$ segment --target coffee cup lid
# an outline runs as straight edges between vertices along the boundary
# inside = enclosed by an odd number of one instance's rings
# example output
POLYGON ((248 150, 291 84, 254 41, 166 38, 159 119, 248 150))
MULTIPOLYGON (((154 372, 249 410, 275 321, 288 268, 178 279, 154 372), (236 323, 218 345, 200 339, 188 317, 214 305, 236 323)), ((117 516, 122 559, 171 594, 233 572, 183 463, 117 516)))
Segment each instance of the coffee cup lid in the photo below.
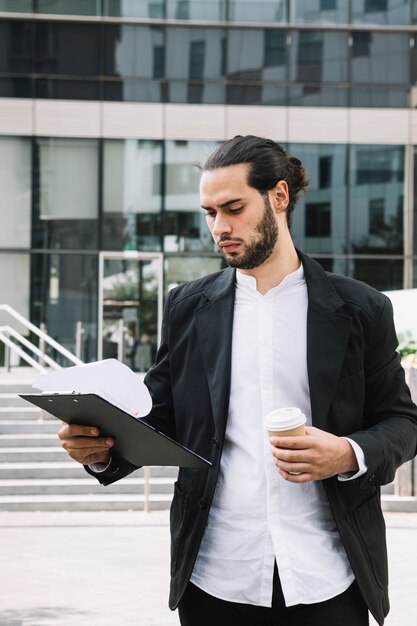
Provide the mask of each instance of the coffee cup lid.
POLYGON ((298 407, 284 407, 282 408, 276 409, 268 414, 264 419, 265 427, 270 430, 285 430, 298 427, 306 422, 306 417, 298 407))

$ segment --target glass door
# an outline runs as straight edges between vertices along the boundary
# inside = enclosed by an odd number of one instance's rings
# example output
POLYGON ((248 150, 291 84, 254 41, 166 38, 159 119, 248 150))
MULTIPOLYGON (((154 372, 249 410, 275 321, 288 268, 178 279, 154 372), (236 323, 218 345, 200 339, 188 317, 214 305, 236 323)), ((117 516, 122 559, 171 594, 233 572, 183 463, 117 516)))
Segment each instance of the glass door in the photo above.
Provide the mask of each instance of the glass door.
POLYGON ((98 359, 116 358, 123 362, 136 372, 145 373, 154 362, 157 348, 159 344, 162 319, 163 282, 162 277, 162 254, 154 253, 139 253, 135 251, 112 253, 106 252, 100 253, 100 284, 99 321, 98 325, 99 331, 98 359))

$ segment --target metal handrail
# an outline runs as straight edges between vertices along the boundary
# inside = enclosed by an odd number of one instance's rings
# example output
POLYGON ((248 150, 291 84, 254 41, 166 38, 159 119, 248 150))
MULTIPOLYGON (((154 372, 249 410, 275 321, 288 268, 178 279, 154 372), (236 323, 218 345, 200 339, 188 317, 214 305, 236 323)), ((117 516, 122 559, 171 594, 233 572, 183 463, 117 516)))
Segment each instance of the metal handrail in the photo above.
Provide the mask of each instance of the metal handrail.
POLYGON ((46 368, 43 367, 25 352, 15 343, 8 338, 4 333, 0 331, 0 339, 7 347, 15 352, 25 361, 30 365, 39 371, 44 372, 46 368))
MULTIPOLYGON (((39 337, 43 342, 49 345, 63 356, 76 365, 82 365, 83 361, 79 359, 44 332, 42 331, 15 310, 10 305, 4 304, 0 304, 0 311, 4 311, 12 316, 17 321, 39 337)), ((47 356, 42 353, 42 357, 46 363, 47 361, 47 356)), ((2 337, 2 341, 11 348, 10 344, 4 341, 4 337, 2 337)), ((55 369, 59 369, 60 367, 57 363, 55 369)), ((13 345, 16 345, 12 342, 9 342, 13 345)), ((33 347, 36 347, 32 344, 33 347)))
MULTIPOLYGON (((36 355, 42 361, 48 364, 52 368, 56 370, 63 368, 50 357, 43 352, 31 342, 22 335, 11 326, 1 326, 0 329, 1 336, 4 343, 4 336, 8 337, 10 334, 14 337, 23 345, 36 355)), ((6 343, 10 348, 10 343, 14 346, 17 346, 12 342, 6 343)), ((46 369, 41 366, 43 371, 46 369)))

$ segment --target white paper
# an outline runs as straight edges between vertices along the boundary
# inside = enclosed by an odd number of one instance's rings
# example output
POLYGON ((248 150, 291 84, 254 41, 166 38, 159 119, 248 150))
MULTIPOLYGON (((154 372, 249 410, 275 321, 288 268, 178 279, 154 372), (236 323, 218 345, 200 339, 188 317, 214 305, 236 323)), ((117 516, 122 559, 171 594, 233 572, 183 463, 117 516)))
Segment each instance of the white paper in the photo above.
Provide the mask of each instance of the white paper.
POLYGON ((138 418, 148 415, 152 407, 152 399, 146 386, 138 375, 133 372, 128 366, 115 359, 108 359, 78 366, 74 366, 41 375, 32 386, 44 392, 48 392, 67 393, 95 393, 130 414, 138 418))

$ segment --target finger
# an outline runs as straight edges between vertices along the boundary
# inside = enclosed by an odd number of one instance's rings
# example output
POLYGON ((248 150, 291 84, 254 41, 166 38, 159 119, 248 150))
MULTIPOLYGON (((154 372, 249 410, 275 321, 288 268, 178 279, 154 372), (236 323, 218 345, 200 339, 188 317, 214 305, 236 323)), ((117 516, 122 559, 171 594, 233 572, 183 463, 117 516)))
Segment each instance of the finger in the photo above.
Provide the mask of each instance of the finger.
POLYGON ((58 433, 59 438, 63 439, 71 437, 81 436, 86 437, 96 437, 100 435, 99 431, 96 427, 90 426, 84 426, 75 424, 67 425, 69 424, 64 424, 58 433))
POLYGON ((105 450, 113 446, 115 442, 112 438, 98 438, 92 439, 88 437, 71 437, 67 439, 63 439, 61 444, 66 450, 75 449, 83 449, 90 448, 98 450, 105 450))
POLYGON ((279 470, 280 475, 281 475, 286 481, 294 483, 303 483, 308 482, 314 480, 313 476, 310 474, 306 472, 307 473, 293 474, 288 472, 284 470, 279 470))
POLYGON ((305 449, 311 447, 311 437, 306 436, 288 437, 278 437, 274 436, 270 437, 270 441, 273 446, 285 449, 305 449))
POLYGON ((280 461, 284 461, 290 463, 312 462, 315 458, 314 453, 309 450, 305 449, 299 450, 295 450, 279 448, 271 446, 271 452, 275 459, 280 461))
POLYGON ((309 465, 305 463, 288 463, 281 461, 276 461, 275 464, 278 469, 284 471, 288 473, 292 472, 301 473, 310 473, 311 469, 309 465))

